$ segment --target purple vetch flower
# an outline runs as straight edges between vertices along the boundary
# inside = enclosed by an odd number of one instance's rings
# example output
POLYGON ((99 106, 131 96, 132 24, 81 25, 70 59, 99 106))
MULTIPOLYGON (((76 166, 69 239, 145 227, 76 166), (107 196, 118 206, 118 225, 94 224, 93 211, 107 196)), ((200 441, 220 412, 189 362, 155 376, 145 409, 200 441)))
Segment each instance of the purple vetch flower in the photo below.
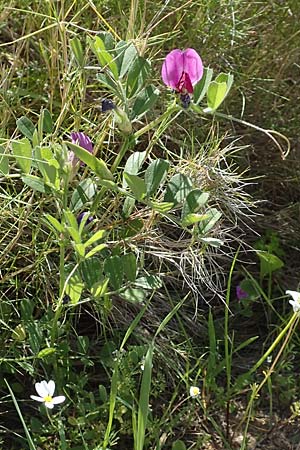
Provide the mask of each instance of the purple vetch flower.
POLYGON ((242 289, 240 285, 239 284, 236 288, 236 295, 239 301, 240 300, 244 298, 246 298, 250 295, 247 292, 242 289))
POLYGON ((71 139, 72 143, 76 144, 88 151, 88 152, 93 153, 93 144, 89 137, 82 132, 72 132, 71 135, 71 139))
MULTIPOLYGON (((80 225, 84 217, 88 214, 90 213, 87 212, 84 212, 80 213, 77 217, 77 221, 78 225, 80 225)), ((87 225, 91 223, 94 219, 94 217, 93 216, 89 216, 86 220, 85 224, 87 225)))
POLYGON ((184 95, 193 93, 193 86, 203 77, 203 63, 198 53, 193 48, 189 48, 185 50, 175 49, 170 52, 166 57, 163 64, 161 73, 163 81, 165 84, 175 90, 176 92, 184 95))
POLYGON ((103 113, 110 111, 116 108, 116 106, 112 100, 108 99, 103 99, 101 102, 101 109, 103 113))

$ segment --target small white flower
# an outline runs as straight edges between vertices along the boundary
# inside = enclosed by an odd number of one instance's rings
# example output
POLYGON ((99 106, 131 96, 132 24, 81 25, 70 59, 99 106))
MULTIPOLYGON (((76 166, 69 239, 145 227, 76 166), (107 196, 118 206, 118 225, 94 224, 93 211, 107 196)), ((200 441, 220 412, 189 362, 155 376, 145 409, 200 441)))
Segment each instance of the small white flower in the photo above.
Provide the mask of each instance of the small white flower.
POLYGON ((61 396, 53 397, 53 396, 55 389, 55 383, 52 379, 48 382, 44 380, 39 383, 35 383, 35 388, 39 396, 39 397, 34 395, 30 395, 31 399, 44 403, 46 407, 51 409, 55 406, 53 405, 59 404, 65 401, 65 396, 61 396))
POLYGON ((293 311, 296 313, 300 312, 300 292, 288 290, 287 289, 286 294, 292 295, 293 300, 290 300, 289 302, 292 306, 293 307, 293 311))
POLYGON ((195 398, 199 396, 200 395, 200 391, 199 387, 193 386, 191 386, 190 389, 190 396, 193 398, 195 398))

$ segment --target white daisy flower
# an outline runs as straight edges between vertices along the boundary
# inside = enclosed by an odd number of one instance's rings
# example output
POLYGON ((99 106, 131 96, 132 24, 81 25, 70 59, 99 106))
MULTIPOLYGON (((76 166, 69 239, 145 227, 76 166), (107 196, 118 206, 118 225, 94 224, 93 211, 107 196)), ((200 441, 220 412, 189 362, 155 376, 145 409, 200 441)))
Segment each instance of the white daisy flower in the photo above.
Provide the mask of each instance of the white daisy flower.
POLYGON ((30 394, 30 398, 39 402, 43 402, 47 408, 53 409, 54 405, 59 404, 65 401, 65 396, 59 396, 53 397, 53 396, 55 389, 55 383, 52 379, 48 382, 44 380, 39 383, 35 383, 35 388, 39 396, 31 395, 30 394))
POLYGON ((194 398, 198 397, 200 394, 200 388, 195 386, 191 386, 190 389, 190 391, 189 392, 191 397, 194 398))
POLYGON ((291 295, 293 300, 290 300, 289 302, 292 306, 293 307, 293 311, 296 313, 300 312, 300 292, 288 290, 287 289, 286 294, 287 294, 291 295))

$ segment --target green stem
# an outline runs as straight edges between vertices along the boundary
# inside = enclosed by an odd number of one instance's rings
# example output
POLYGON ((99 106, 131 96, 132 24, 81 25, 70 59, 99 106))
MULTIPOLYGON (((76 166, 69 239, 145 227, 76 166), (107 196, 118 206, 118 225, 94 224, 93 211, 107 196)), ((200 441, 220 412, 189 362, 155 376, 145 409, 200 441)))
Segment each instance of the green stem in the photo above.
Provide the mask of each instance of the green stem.
POLYGON ((134 133, 135 140, 141 136, 157 126, 161 122, 169 116, 175 112, 179 111, 181 108, 175 103, 173 103, 173 104, 169 106, 167 110, 161 115, 152 121, 150 123, 134 133))

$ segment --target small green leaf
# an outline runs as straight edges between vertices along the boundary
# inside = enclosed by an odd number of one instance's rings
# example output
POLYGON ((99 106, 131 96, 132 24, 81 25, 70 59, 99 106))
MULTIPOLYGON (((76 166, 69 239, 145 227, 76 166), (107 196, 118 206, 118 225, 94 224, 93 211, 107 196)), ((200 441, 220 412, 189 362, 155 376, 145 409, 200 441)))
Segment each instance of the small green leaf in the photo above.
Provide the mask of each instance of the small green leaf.
POLYGON ((149 275, 138 278, 135 282, 135 286, 145 289, 147 289, 152 290, 161 288, 163 284, 159 276, 153 275, 149 275))
POLYGON ((84 54, 81 42, 78 37, 75 36, 75 37, 70 40, 70 44, 72 52, 79 67, 83 68, 84 66, 84 54))
POLYGON ((103 266, 102 262, 98 257, 94 256, 87 259, 80 263, 79 270, 82 277, 82 278, 86 284, 87 288, 90 289, 97 283, 103 280, 103 266))
POLYGON ((131 303, 142 303, 144 302, 146 298, 146 294, 144 290, 135 288, 128 288, 119 294, 122 298, 131 303))
POLYGON ((49 214, 45 214, 45 217, 51 226, 59 233, 63 233, 64 231, 64 227, 62 225, 56 218, 49 214))
POLYGON ((194 87, 193 97, 193 101, 195 104, 199 104, 200 102, 204 97, 207 92, 208 88, 209 85, 212 79, 213 74, 213 70, 209 68, 205 68, 204 71, 203 77, 201 79, 194 87))
POLYGON ((147 195, 150 196, 155 194, 159 187, 164 181, 166 179, 169 167, 169 163, 162 159, 157 159, 151 163, 147 169, 145 173, 145 181, 147 188, 147 195))
POLYGON ((105 230, 99 230, 93 234, 85 243, 85 247, 87 247, 96 242, 100 240, 105 236, 106 232, 105 230))
POLYGON ((209 232, 214 226, 223 214, 215 208, 212 208, 206 211, 207 219, 206 219, 199 223, 199 232, 204 235, 205 234, 209 232))
POLYGON ((137 266, 137 262, 136 257, 133 253, 129 253, 122 256, 122 260, 124 267, 124 271, 125 275, 129 281, 133 282, 136 280, 137 266))
MULTIPOLYGON (((146 151, 142 152, 135 152, 131 155, 129 157, 126 162, 124 169, 124 173, 125 172, 132 175, 137 175, 145 159, 146 155, 146 151)), ((123 188, 127 188, 127 183, 123 178, 123 188)))
POLYGON ((95 283, 90 290, 91 290, 91 293, 94 297, 99 298, 103 297, 107 292, 109 280, 107 277, 105 280, 95 283))
POLYGON ((186 447, 183 441, 182 440, 178 440, 174 442, 173 442, 172 446, 172 450, 186 450, 186 447))
POLYGON ((77 157, 92 169, 101 179, 105 180, 109 180, 113 181, 113 176, 103 160, 97 158, 93 155, 83 148, 77 145, 67 141, 63 143, 70 147, 77 157))
POLYGON ((144 223, 142 219, 136 218, 132 220, 131 220, 126 224, 124 224, 121 231, 120 232, 120 238, 123 239, 130 238, 140 233, 144 226, 144 223))
POLYGON ((25 137, 25 138, 15 141, 12 142, 12 146, 13 154, 15 155, 16 159, 16 160, 22 171, 26 174, 30 172, 32 160, 32 148, 29 140, 25 137))
POLYGON ((133 97, 137 92, 141 90, 145 83, 147 77, 150 71, 150 65, 148 61, 144 58, 139 55, 134 61, 128 72, 126 91, 127 93, 127 98, 133 97))
POLYGON ((283 267, 284 266, 284 262, 278 257, 277 256, 266 251, 257 251, 257 254, 260 260, 260 268, 261 276, 263 277, 270 274, 275 271, 283 267))
POLYGON ((124 41, 122 41, 118 43, 116 47, 116 51, 117 55, 116 62, 119 68, 119 75, 121 79, 127 72, 132 65, 135 59, 138 55, 137 51, 133 43, 128 43, 124 41))
POLYGON ((43 132, 47 134, 51 134, 53 130, 53 124, 52 117, 50 113, 47 109, 43 109, 41 114, 42 118, 42 128, 43 132))
POLYGON ((9 173, 9 163, 8 156, 5 152, 5 148, 4 147, 0 145, 0 172, 5 175, 8 175, 9 173))
POLYGON ((104 263, 104 270, 105 274, 109 277, 112 287, 116 290, 120 289, 122 285, 123 278, 124 274, 124 266, 121 257, 117 256, 113 256, 108 258, 107 258, 104 263))
POLYGON ((29 139, 32 140, 34 132, 35 132, 35 127, 31 120, 24 116, 20 117, 22 118, 17 119, 16 123, 17 127, 22 134, 29 139))
POLYGON ((222 82, 212 81, 209 86, 207 92, 207 103, 209 108, 213 111, 217 109, 221 104, 225 98, 227 89, 227 85, 226 82, 222 82))
POLYGON ((141 118, 143 114, 150 110, 156 101, 160 93, 160 91, 152 85, 148 85, 147 87, 140 91, 140 92, 137 96, 133 106, 132 111, 131 118, 141 118))
POLYGON ((100 252, 104 249, 107 248, 107 244, 103 244, 105 243, 101 244, 100 244, 91 249, 85 256, 85 258, 90 258, 90 257, 95 255, 95 254, 100 252))
POLYGON ((136 175, 129 174, 125 172, 123 175, 124 179, 134 195, 137 200, 141 200, 146 196, 147 192, 147 190, 146 185, 144 180, 136 175))
POLYGON ((184 201, 189 193, 192 189, 192 182, 189 177, 180 173, 173 176, 170 180, 167 186, 164 201, 174 203, 175 206, 180 203, 184 201))
POLYGON ((168 212, 173 208, 174 204, 170 202, 162 202, 152 201, 151 200, 150 205, 153 210, 163 214, 168 212))
POLYGON ((205 205, 209 197, 209 193, 204 192, 199 189, 195 189, 191 191, 190 191, 187 196, 184 202, 182 212, 182 218, 191 213, 195 213, 199 211, 199 209, 205 205))
POLYGON ((93 198, 97 191, 97 184, 90 178, 86 178, 79 183, 76 189, 73 193, 71 198, 70 207, 73 211, 76 211, 81 208, 84 204, 88 202, 93 198))
POLYGON ((116 62, 111 54, 105 49, 105 45, 101 38, 97 35, 94 39, 90 38, 88 38, 88 42, 92 50, 95 54, 96 55, 101 66, 101 67, 105 67, 109 68, 113 75, 116 80, 117 80, 119 76, 117 63, 116 62))
POLYGON ((182 226, 185 227, 196 224, 209 218, 210 216, 206 214, 188 213, 182 220, 182 226))
POLYGON ((81 296, 84 286, 83 282, 78 270, 76 270, 69 280, 65 290, 66 294, 70 297, 70 303, 74 305, 78 303, 81 297, 81 296))
POLYGON ((42 359, 48 357, 50 355, 55 353, 56 352, 55 348, 48 347, 43 349, 37 354, 37 357, 42 359))
POLYGON ((28 185, 30 187, 34 190, 43 193, 48 193, 51 191, 47 187, 42 179, 38 177, 32 175, 28 175, 26 176, 22 176, 22 180, 24 184, 28 185))

